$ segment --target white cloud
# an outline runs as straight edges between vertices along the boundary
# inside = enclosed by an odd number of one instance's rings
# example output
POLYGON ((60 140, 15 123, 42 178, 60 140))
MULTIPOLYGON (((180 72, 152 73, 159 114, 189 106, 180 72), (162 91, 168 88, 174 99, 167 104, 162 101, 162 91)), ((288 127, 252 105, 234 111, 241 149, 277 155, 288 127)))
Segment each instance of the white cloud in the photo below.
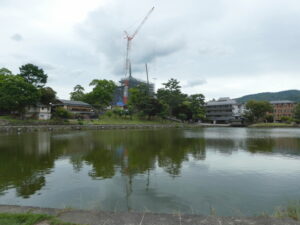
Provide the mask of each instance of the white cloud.
POLYGON ((17 74, 19 65, 29 62, 42 66, 49 76, 49 85, 56 89, 60 97, 67 98, 68 94, 78 82, 87 87, 89 81, 95 78, 102 78, 118 80, 124 73, 124 62, 126 41, 123 34, 124 29, 132 32, 154 4, 155 10, 133 41, 132 50, 132 62, 133 74, 139 78, 145 78, 144 63, 149 63, 150 78, 156 78, 156 86, 172 77, 179 79, 185 91, 189 93, 203 92, 209 98, 217 98, 224 95, 234 97, 261 91, 276 91, 300 87, 299 71, 300 67, 298 61, 300 54, 299 42, 300 36, 300 2, 296 0, 213 0, 209 1, 199 0, 166 0, 162 1, 154 0, 143 1, 137 0, 42 0, 2 0, 0 7, 0 24, 1 28, 0 45, 0 67, 7 67, 17 74))

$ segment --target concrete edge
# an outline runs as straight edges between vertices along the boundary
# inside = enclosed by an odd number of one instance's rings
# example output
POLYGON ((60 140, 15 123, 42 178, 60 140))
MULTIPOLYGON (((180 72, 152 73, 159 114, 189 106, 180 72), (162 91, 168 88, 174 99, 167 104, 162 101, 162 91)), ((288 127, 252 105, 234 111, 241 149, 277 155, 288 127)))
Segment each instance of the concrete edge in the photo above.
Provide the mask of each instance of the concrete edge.
POLYGON ((278 219, 267 216, 251 217, 229 217, 209 216, 193 215, 179 214, 181 213, 173 214, 146 213, 130 212, 109 212, 89 210, 66 209, 46 208, 11 205, 0 205, 0 213, 23 213, 44 214, 54 216, 63 221, 78 224, 97 225, 101 224, 110 225, 174 225, 172 224, 185 225, 251 225, 299 225, 299 222, 288 219, 278 219))

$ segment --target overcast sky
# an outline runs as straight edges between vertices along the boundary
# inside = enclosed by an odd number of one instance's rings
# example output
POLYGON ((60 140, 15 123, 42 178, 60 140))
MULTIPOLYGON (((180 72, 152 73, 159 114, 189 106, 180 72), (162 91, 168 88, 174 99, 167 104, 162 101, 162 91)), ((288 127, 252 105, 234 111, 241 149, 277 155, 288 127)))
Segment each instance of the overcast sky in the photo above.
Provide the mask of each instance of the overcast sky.
POLYGON ((133 76, 142 79, 146 78, 144 64, 149 63, 150 80, 158 86, 172 77, 180 80, 184 92, 191 94, 196 93, 203 93, 207 99, 223 97, 237 97, 248 94, 267 91, 277 91, 289 89, 300 89, 300 0, 154 0, 0 0, 0 67, 5 67, 18 74, 21 64, 33 63, 43 68, 49 77, 48 85, 56 90, 60 98, 67 98, 75 85, 80 84, 89 90, 88 84, 93 79, 111 79, 117 81, 124 76, 124 66, 126 42, 123 31, 133 32, 150 9, 155 5, 155 10, 133 41, 132 46, 132 62, 133 76))

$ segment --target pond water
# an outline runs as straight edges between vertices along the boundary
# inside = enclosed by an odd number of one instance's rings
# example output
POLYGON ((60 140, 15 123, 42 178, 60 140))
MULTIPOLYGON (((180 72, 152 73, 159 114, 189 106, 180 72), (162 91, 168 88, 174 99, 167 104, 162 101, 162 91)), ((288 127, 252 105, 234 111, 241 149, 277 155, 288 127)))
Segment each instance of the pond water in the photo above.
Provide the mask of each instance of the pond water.
POLYGON ((45 132, 14 134, 0 134, 0 204, 12 204, 45 207, 89 209, 112 211, 145 211, 171 213, 209 214, 212 209, 219 215, 235 215, 240 216, 261 214, 263 212, 272 212, 276 206, 284 205, 293 200, 300 200, 300 129, 258 129, 236 128, 204 128, 202 129, 170 129, 83 131, 61 132, 45 132))

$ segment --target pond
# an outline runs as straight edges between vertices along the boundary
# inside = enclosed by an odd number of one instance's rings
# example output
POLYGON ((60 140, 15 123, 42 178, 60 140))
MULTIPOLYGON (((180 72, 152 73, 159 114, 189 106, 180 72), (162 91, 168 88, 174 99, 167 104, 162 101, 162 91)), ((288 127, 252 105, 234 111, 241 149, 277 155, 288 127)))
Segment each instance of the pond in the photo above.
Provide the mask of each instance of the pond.
POLYGON ((300 129, 208 128, 198 129, 110 130, 98 131, 44 132, 13 134, 0 134, 0 204, 7 204, 46 207, 88 209, 111 211, 146 211, 168 213, 210 214, 213 209, 218 215, 247 216, 273 212, 274 208, 294 200, 300 200, 300 129))

